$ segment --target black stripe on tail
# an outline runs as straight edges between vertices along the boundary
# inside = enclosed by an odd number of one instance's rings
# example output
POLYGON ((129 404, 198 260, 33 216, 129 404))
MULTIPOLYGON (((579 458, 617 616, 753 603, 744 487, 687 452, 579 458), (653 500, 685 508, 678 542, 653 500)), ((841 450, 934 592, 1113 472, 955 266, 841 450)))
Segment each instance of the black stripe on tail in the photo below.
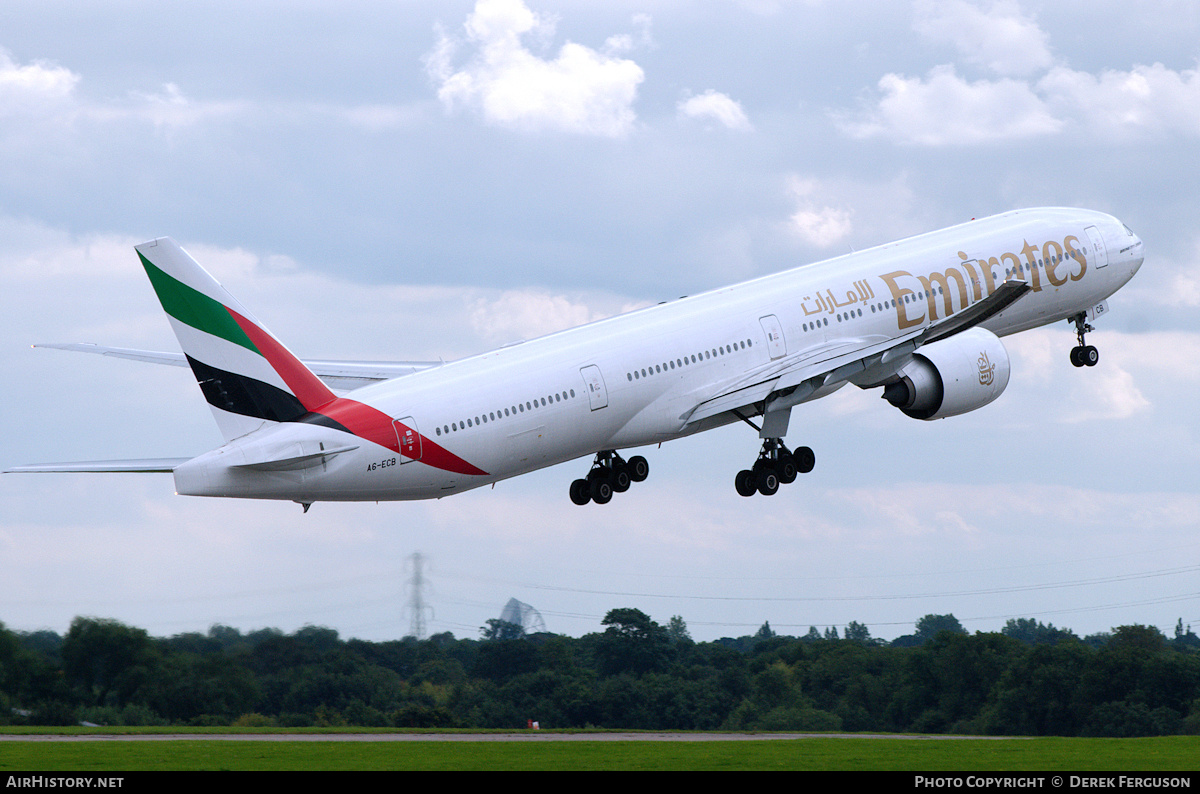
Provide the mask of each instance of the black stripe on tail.
POLYGON ((216 368, 187 355, 187 360, 208 403, 215 407, 231 413, 277 422, 294 421, 308 412, 295 396, 277 387, 252 378, 216 368))

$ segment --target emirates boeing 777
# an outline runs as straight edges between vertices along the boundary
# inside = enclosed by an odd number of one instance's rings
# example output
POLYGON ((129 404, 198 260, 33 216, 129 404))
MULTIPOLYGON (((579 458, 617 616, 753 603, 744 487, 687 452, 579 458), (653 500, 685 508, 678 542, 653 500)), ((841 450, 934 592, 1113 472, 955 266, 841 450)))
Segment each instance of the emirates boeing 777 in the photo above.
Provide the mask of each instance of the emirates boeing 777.
POLYGON ((813 450, 784 446, 792 408, 844 387, 880 388, 886 401, 915 419, 934 420, 979 409, 999 397, 1010 379, 1009 357, 999 337, 1065 320, 1074 325, 1078 343, 1069 353, 1075 367, 1095 366, 1099 352, 1084 340, 1093 320, 1107 311, 1106 299, 1131 279, 1143 261, 1143 243, 1130 229, 1108 214, 1079 209, 1039 208, 1005 213, 625 314, 455 361, 384 364, 299 360, 173 240, 163 237, 135 247, 181 347, 182 355, 75 344, 61 347, 190 367, 227 443, 199 457, 23 466, 10 471, 172 471, 178 494, 292 500, 305 507, 320 500, 412 500, 447 496, 577 458, 594 457, 568 489, 575 504, 604 503, 648 476, 647 459, 619 454, 739 421, 754 428, 763 442, 758 459, 732 477, 738 494, 768 496, 814 466, 813 450))

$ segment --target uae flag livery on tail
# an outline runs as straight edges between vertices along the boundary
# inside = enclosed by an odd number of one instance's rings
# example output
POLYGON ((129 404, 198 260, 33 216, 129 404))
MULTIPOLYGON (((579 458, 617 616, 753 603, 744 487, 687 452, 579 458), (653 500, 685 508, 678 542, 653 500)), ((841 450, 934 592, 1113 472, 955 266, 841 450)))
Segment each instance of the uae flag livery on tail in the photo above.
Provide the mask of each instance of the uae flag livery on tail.
MULTIPOLYGON (((400 453, 399 433, 415 433, 373 407, 355 400, 338 397, 194 259, 170 238, 161 238, 136 246, 137 252, 202 391, 227 442, 253 432, 269 422, 306 422, 328 426, 400 453)), ((421 436, 424 464, 464 474, 481 475, 486 473, 421 436)))
POLYGON ((337 399, 333 393, 263 327, 232 295, 170 238, 161 238, 137 246, 138 254, 189 363, 227 441, 259 428, 264 421, 279 422, 295 421, 337 399))

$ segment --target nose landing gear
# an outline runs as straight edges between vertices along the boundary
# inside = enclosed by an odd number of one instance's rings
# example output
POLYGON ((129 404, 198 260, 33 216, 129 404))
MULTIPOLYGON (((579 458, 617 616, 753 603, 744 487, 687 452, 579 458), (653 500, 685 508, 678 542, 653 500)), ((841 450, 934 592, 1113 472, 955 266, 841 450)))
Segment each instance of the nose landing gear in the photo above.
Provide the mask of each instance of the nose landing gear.
POLYGON ((1075 367, 1094 366, 1098 363, 1099 356, 1096 347, 1085 344, 1085 333, 1094 330, 1086 321, 1086 313, 1081 312, 1070 319, 1075 323, 1078 343, 1070 352, 1070 361, 1075 367))

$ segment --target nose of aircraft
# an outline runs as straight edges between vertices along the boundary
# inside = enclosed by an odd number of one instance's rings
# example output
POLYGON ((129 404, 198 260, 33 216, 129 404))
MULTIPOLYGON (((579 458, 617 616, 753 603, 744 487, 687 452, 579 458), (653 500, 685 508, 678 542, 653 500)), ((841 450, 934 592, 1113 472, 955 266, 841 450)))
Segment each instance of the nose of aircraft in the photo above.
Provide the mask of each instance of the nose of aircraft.
POLYGON ((1144 248, 1142 240, 1130 230, 1130 234, 1133 240, 1131 251, 1133 255, 1130 265, 1130 277, 1137 273, 1141 266, 1144 260, 1144 248))

